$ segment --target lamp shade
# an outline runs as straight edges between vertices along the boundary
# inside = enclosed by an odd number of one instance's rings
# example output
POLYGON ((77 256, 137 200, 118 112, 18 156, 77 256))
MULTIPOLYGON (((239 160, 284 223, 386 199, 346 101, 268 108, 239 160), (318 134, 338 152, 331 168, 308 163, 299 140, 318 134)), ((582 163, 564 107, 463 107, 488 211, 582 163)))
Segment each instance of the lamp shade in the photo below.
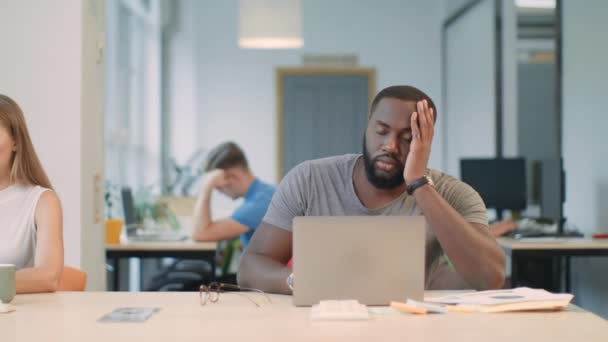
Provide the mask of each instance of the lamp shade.
POLYGON ((243 48, 262 49, 272 49, 299 48, 303 47, 302 28, 302 5, 301 0, 239 0, 239 47, 243 48))

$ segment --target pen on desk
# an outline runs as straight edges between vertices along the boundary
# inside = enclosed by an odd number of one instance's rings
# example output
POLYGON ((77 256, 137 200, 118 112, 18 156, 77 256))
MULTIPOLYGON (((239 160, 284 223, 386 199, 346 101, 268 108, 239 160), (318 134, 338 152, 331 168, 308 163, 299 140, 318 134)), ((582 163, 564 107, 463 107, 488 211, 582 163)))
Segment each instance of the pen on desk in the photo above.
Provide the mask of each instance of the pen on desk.
POLYGON ((595 239, 608 239, 608 233, 596 233, 591 236, 595 239))
POLYGON ((426 314, 429 312, 426 309, 408 305, 405 303, 392 301, 390 304, 390 307, 399 311, 414 314, 426 314))
POLYGON ((399 311, 404 312, 415 314, 440 313, 447 313, 448 311, 446 307, 442 305, 420 302, 409 299, 405 303, 393 301, 390 304, 391 307, 399 311))

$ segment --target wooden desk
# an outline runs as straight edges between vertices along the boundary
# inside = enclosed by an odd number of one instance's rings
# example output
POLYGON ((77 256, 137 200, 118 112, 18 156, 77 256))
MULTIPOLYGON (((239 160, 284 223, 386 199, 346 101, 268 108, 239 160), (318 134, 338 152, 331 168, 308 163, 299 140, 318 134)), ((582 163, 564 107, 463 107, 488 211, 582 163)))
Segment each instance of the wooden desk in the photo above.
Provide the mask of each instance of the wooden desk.
MULTIPOLYGON (((518 263, 525 258, 530 257, 554 257, 559 259, 564 262, 565 274, 565 292, 571 292, 570 275, 570 258, 580 256, 608 256, 608 240, 604 239, 568 238, 531 238, 516 240, 516 239, 500 237, 497 241, 511 260, 511 278, 512 286, 516 287, 520 285, 520 278, 518 272, 518 263)), ((561 281, 562 276, 561 272, 558 272, 557 281, 561 281)))
POLYGON ((141 258, 155 258, 170 257, 184 259, 199 259, 208 260, 211 265, 212 275, 215 275, 215 262, 214 258, 217 247, 217 242, 197 242, 190 240, 185 241, 171 242, 129 242, 117 244, 105 244, 106 253, 106 257, 112 264, 115 274, 113 284, 113 290, 117 290, 119 282, 119 260, 122 258, 136 257, 141 258))
POLYGON ((449 341, 486 342, 543 341, 556 342, 567 341, 608 342, 608 322, 590 313, 579 310, 544 313, 474 314, 457 313, 420 316, 396 313, 381 307, 382 313, 373 313, 370 321, 333 322, 309 320, 310 309, 293 307, 290 296, 271 295, 272 303, 257 308, 246 299, 234 293, 223 293, 219 302, 200 307, 197 292, 168 293, 86 292, 82 293, 64 293, 17 296, 13 302, 18 311, 8 314, 0 314, 0 334, 2 341, 36 342, 45 341, 88 342, 179 341, 246 342, 269 341, 293 342, 304 341, 430 341, 445 342, 449 341), (116 308, 130 306, 160 307, 161 311, 144 323, 97 323, 100 317, 116 308))

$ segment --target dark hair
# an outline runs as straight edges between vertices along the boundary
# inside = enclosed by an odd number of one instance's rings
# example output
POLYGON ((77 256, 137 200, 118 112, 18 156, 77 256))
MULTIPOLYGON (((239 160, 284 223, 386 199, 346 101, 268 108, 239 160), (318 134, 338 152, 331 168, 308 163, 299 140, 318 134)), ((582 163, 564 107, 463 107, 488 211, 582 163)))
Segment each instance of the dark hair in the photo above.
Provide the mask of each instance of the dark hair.
POLYGON ((405 101, 417 102, 426 99, 429 105, 433 110, 435 115, 434 119, 437 120, 437 110, 434 103, 430 97, 422 91, 412 86, 402 85, 398 85, 396 86, 392 86, 385 88, 378 93, 373 100, 371 105, 369 114, 368 118, 370 118, 375 111, 378 104, 383 98, 392 98, 399 99, 405 101))
POLYGON ((205 169, 206 172, 216 169, 226 169, 234 167, 239 167, 248 171, 248 162, 243 152, 239 146, 233 142, 226 142, 217 146, 210 151, 207 157, 207 161, 205 169))

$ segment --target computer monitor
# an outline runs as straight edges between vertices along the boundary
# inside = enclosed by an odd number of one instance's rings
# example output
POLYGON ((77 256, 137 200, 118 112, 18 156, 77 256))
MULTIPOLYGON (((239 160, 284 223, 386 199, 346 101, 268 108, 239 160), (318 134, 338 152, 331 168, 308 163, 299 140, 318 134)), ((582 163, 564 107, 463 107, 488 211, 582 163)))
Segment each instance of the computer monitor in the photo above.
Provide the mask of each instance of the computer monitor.
POLYGON ((563 204, 565 201, 565 173, 563 169, 563 163, 561 158, 556 158, 552 159, 544 159, 540 161, 540 200, 541 216, 557 223, 558 227, 558 233, 563 233, 563 224, 564 220, 563 215, 563 204))
POLYGON ((480 195, 485 203, 486 207, 496 209, 497 219, 502 219, 502 210, 523 210, 527 207, 526 178, 526 166, 524 158, 497 158, 483 159, 461 159, 461 180, 473 187, 480 195))

